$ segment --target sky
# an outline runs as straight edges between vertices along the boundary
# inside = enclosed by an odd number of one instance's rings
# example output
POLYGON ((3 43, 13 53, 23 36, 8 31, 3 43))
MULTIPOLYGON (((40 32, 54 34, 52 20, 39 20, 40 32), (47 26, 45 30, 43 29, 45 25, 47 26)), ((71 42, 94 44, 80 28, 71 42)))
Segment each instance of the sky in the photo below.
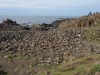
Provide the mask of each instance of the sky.
POLYGON ((88 14, 90 11, 93 12, 100 12, 100 0, 0 0, 0 15, 26 15, 41 16, 80 16, 88 14))

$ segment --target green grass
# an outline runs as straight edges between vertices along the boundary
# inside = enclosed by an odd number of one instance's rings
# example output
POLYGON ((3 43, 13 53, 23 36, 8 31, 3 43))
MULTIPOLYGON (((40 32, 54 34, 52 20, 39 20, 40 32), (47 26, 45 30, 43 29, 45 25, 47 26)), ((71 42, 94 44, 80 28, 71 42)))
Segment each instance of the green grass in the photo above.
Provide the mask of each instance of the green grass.
POLYGON ((100 43, 100 37, 97 36, 96 31, 99 30, 100 30, 100 24, 97 25, 93 26, 92 26, 86 29, 86 33, 85 31, 84 36, 85 36, 87 40, 89 40, 93 42, 100 43))
POLYGON ((58 64, 56 68, 52 68, 50 69, 53 75, 95 75, 96 72, 100 72, 100 58, 100 54, 94 54, 92 55, 91 55, 87 57, 80 59, 78 59, 74 61, 65 62, 59 65, 58 64), (94 59, 99 59, 97 60, 96 61, 92 63, 92 62, 94 59), (91 59, 91 61, 88 60, 91 59), (71 67, 69 67, 70 64, 71 67), (97 63, 98 61, 99 63, 97 63), (93 60, 92 59, 93 57, 93 60), (89 62, 91 63, 88 63, 89 62))
MULTIPOLYGON (((50 72, 51 75, 95 75, 96 72, 100 72, 100 54, 92 54, 86 57, 75 59, 76 60, 65 61, 62 63, 58 65, 43 64, 41 65, 42 64, 35 65, 33 56, 32 59, 28 59, 28 60, 24 58, 24 57, 21 59, 16 59, 14 54, 9 54, 7 57, 7 59, 23 60, 26 61, 27 60, 27 61, 31 60, 32 63, 28 63, 27 66, 25 62, 23 66, 23 63, 15 68, 16 69, 22 70, 23 71, 26 67, 28 72, 29 70, 31 74, 31 70, 33 72, 36 67, 38 70, 38 74, 41 75, 47 75, 47 72, 50 72)), ((9 74, 11 73, 10 71, 9 74)), ((2 65, 1 66, 2 68, 2 65)))
POLYGON ((10 61, 13 61, 13 58, 17 57, 17 55, 10 53, 4 57, 10 61))
POLYGON ((92 65, 91 70, 90 74, 91 73, 93 75, 95 75, 96 72, 100 72, 100 63, 98 64, 96 64, 92 65))

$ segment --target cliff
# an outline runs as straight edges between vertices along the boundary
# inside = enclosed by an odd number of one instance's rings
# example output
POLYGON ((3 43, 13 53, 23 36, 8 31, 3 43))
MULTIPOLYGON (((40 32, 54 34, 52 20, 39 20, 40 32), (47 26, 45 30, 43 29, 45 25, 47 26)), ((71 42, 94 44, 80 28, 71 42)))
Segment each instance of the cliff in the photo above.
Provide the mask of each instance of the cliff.
POLYGON ((98 25, 96 24, 100 23, 100 13, 96 12, 98 13, 93 13, 92 15, 92 13, 85 16, 84 16, 77 18, 72 18, 66 19, 62 21, 58 21, 61 23, 56 24, 58 27, 59 28, 67 29, 65 28, 69 29, 70 28, 81 28, 88 27, 94 25, 98 25))

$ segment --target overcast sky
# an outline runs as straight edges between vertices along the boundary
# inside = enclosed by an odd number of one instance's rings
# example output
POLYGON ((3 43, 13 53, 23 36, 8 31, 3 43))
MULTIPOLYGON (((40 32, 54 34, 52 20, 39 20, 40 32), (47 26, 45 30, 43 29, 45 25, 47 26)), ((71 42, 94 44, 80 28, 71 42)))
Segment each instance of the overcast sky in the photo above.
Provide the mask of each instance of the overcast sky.
POLYGON ((79 16, 84 15, 90 12, 90 11, 93 12, 100 12, 100 0, 0 0, 0 15, 28 15, 45 16, 43 15, 48 16, 79 16))

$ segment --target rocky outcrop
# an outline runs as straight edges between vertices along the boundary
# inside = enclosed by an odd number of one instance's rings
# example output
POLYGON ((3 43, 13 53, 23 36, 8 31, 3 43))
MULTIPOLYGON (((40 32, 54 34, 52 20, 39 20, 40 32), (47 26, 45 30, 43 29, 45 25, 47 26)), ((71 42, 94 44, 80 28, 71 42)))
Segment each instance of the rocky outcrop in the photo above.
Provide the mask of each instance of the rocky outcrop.
POLYGON ((100 21, 100 13, 99 12, 95 13, 92 14, 91 11, 88 15, 77 18, 71 18, 60 21, 56 21, 53 23, 57 22, 57 23, 53 25, 56 26, 58 28, 68 29, 71 28, 80 28, 89 27, 94 25, 98 25, 96 24, 100 23, 99 19, 100 21))
POLYGON ((3 21, 0 25, 0 31, 3 31, 1 30, 5 31, 9 31, 13 30, 11 31, 18 30, 16 31, 21 30, 30 30, 31 29, 30 26, 25 25, 27 26, 22 26, 15 21, 12 20, 7 18, 8 19, 4 20, 3 21))
POLYGON ((16 30, 22 30, 23 29, 22 26, 17 23, 17 22, 10 19, 5 19, 7 20, 3 20, 1 24, 0 22, 0 31, 2 31, 3 29, 3 31, 16 30))
POLYGON ((45 31, 52 29, 58 29, 56 28, 61 29, 68 29, 79 28, 83 28, 92 26, 96 25, 100 23, 100 13, 99 12, 95 13, 91 13, 91 11, 88 15, 77 18, 69 18, 61 20, 57 20, 53 22, 50 24, 46 24, 44 23, 40 25, 37 25, 37 27, 33 25, 33 28, 31 28, 35 30, 36 27, 36 30, 45 31))
POLYGON ((12 20, 7 18, 7 20, 2 20, 4 21, 0 24, 0 28, 9 28, 10 27, 20 25, 15 22, 17 21, 12 21, 12 20))

